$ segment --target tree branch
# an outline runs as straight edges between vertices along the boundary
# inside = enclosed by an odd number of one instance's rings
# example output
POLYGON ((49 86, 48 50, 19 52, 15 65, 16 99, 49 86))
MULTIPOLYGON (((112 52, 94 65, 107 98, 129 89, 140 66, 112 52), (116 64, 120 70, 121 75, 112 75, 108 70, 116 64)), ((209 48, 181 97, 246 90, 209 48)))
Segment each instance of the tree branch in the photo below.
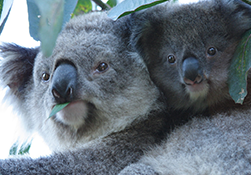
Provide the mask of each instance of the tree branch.
POLYGON ((99 6, 103 9, 101 10, 108 10, 112 8, 107 4, 106 5, 103 1, 102 3, 102 0, 91 0, 94 2, 99 6))

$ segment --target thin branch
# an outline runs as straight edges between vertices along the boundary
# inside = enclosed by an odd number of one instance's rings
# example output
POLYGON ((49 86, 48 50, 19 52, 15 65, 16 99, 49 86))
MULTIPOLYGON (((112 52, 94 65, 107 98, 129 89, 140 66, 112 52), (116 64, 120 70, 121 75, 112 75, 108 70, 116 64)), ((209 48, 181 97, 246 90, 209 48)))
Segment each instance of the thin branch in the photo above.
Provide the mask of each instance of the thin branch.
POLYGON ((103 1, 102 3, 102 0, 91 0, 94 2, 99 6, 103 9, 101 10, 108 10, 112 8, 107 4, 106 5, 103 1))

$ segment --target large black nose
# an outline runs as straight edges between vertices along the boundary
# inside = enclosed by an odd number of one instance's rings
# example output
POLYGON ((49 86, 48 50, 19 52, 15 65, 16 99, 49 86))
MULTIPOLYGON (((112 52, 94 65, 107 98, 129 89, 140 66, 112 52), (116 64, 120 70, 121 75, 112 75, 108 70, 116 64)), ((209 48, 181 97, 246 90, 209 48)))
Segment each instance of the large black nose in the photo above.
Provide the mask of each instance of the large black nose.
POLYGON ((183 62, 182 68, 183 72, 183 78, 185 83, 189 85, 195 84, 196 83, 200 83, 203 79, 203 72, 200 65, 199 61, 196 58, 192 57, 187 57, 183 62))
POLYGON ((56 69, 53 75, 51 91, 57 103, 63 103, 72 101, 74 99, 76 90, 77 82, 77 72, 76 68, 72 65, 68 63, 61 63, 56 69))

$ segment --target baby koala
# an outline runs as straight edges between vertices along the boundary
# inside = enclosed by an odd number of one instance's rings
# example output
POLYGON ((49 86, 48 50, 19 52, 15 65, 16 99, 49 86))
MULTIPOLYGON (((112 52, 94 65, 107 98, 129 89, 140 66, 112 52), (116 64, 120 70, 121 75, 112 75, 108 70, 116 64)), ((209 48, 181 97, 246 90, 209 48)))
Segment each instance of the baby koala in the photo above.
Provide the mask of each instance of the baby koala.
POLYGON ((73 19, 67 24, 59 36, 51 57, 46 58, 38 48, 30 49, 11 44, 5 44, 0 47, 3 59, 0 66, 1 80, 1 85, 10 87, 6 97, 17 111, 26 129, 30 132, 38 132, 43 138, 53 152, 52 155, 35 159, 27 158, 11 158, 0 161, 0 175, 13 174, 116 174, 130 163, 136 162, 150 147, 159 142, 164 138, 167 127, 167 115, 165 111, 165 103, 158 89, 151 80, 145 64, 138 54, 127 49, 127 45, 123 39, 127 32, 120 21, 115 22, 108 18, 105 13, 91 13, 73 19), (49 118, 50 113, 55 105, 70 102, 65 108, 49 118))
POLYGON ((156 84, 164 93, 170 105, 174 109, 190 109, 196 112, 200 112, 209 107, 215 107, 220 103, 228 100, 232 101, 228 91, 228 87, 227 83, 228 77, 228 69, 236 47, 243 35, 245 31, 251 28, 250 21, 251 15, 250 6, 239 0, 209 0, 201 2, 188 4, 164 3, 144 11, 133 14, 131 20, 132 32, 131 41, 145 61, 147 65, 152 79, 156 84))
MULTIPOLYGON (((161 145, 155 148, 144 156, 138 164, 133 164, 122 171, 120 175, 127 174, 142 174, 146 175, 155 174, 171 175, 182 174, 250 174, 251 170, 251 140, 251 95, 247 96, 243 105, 235 104, 228 92, 228 69, 237 45, 240 41, 244 33, 251 28, 251 6, 239 0, 208 0, 195 3, 181 5, 166 3, 162 4, 132 15, 132 34, 131 41, 146 62, 152 79, 160 88, 164 93, 167 98, 169 106, 180 111, 186 111, 187 109, 196 113, 201 113, 209 108, 207 115, 195 115, 193 119, 186 124, 174 130, 161 145)), ((248 92, 251 93, 250 84, 250 75, 248 78, 248 92)))

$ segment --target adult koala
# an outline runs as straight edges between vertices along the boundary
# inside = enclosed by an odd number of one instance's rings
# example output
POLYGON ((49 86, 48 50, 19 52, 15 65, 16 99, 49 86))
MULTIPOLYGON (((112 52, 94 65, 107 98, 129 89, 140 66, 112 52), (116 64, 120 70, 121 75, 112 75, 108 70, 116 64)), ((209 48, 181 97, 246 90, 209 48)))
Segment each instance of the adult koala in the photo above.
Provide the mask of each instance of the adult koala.
POLYGON ((108 18, 105 13, 92 13, 87 15, 76 17, 69 22, 59 36, 52 55, 47 59, 38 48, 34 49, 25 48, 12 44, 1 45, 1 53, 4 58, 1 62, 0 70, 1 74, 1 85, 10 87, 6 97, 18 112, 28 132, 38 132, 53 151, 52 155, 35 159, 27 158, 11 158, 0 161, 0 175, 11 174, 116 174, 127 165, 138 160, 143 153, 153 145, 160 142, 164 135, 167 128, 167 118, 165 111, 165 104, 158 89, 150 79, 145 63, 140 58, 136 52, 129 51, 123 39, 127 31, 120 21, 115 22, 108 18), (48 119, 50 113, 54 105, 70 102, 64 109, 48 119))
MULTIPOLYGON (((146 62, 151 78, 164 93, 167 98, 169 106, 180 111, 187 110, 196 113, 201 113, 208 109, 207 113, 202 115, 198 115, 185 125, 175 129, 163 144, 145 155, 138 164, 133 164, 122 171, 121 174, 185 174, 251 174, 251 107, 251 99, 250 95, 247 96, 243 105, 235 104, 228 92, 227 79, 228 81, 228 68, 233 57, 237 45, 245 32, 251 28, 251 7, 242 1, 236 0, 207 0, 194 3, 181 5, 166 3, 156 6, 144 11, 136 13, 132 15, 132 43, 136 48, 146 62)), ((248 81, 248 93, 251 93, 250 84, 250 75, 248 81)))

